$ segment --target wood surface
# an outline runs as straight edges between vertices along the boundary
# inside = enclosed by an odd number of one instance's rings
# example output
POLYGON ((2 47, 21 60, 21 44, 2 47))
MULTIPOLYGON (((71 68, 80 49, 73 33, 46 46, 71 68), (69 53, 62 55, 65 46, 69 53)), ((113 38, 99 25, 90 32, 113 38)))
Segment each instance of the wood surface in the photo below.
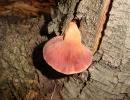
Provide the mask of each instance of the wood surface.
POLYGON ((29 17, 24 19, 19 16, 17 12, 8 12, 5 14, 0 16, 0 99, 3 100, 87 100, 130 100, 130 10, 130 0, 112 0, 111 7, 110 5, 109 14, 105 17, 107 17, 107 23, 103 29, 103 33, 99 48, 96 51, 93 58, 93 62, 89 69, 82 73, 69 76, 66 76, 56 72, 49 67, 43 60, 42 51, 44 45, 47 40, 63 32, 66 25, 71 20, 75 18, 80 20, 79 28, 82 33, 82 42, 92 50, 95 37, 96 37, 96 29, 100 16, 103 6, 102 0, 57 0, 56 5, 51 13, 47 13, 36 17, 29 17))

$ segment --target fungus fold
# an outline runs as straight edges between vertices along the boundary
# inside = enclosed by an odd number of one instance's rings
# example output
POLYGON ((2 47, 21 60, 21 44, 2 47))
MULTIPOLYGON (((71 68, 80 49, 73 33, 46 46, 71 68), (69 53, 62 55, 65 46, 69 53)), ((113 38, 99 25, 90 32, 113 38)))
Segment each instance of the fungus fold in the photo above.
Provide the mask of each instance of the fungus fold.
POLYGON ((43 49, 43 57, 47 64, 51 66, 52 68, 61 73, 69 75, 69 74, 73 74, 82 72, 86 70, 90 65, 92 62, 92 52, 86 46, 81 43, 81 34, 75 22, 73 22, 73 21, 69 23, 65 30, 64 35, 65 36, 57 36, 49 40, 45 45, 43 49))

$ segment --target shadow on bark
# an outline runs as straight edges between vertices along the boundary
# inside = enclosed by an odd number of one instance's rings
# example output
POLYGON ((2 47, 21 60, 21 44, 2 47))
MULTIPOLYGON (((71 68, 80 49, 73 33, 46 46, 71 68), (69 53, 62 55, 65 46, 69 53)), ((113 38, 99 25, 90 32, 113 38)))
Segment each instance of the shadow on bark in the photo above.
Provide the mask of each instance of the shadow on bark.
POLYGON ((44 24, 40 30, 40 35, 43 36, 47 36, 48 39, 50 39, 56 36, 56 34, 54 32, 49 34, 48 29, 48 25, 50 21, 51 23, 52 19, 50 14, 45 14, 44 16, 45 20, 44 24))
POLYGON ((45 42, 40 44, 35 48, 34 49, 32 56, 34 66, 44 75, 50 79, 56 79, 65 77, 68 76, 60 73, 59 73, 53 69, 52 70, 51 66, 48 65, 43 58, 43 47, 45 43, 45 42))
POLYGON ((40 34, 41 36, 46 35, 48 38, 48 25, 50 21, 52 21, 51 15, 49 14, 45 14, 44 17, 45 21, 44 24, 40 30, 40 34))

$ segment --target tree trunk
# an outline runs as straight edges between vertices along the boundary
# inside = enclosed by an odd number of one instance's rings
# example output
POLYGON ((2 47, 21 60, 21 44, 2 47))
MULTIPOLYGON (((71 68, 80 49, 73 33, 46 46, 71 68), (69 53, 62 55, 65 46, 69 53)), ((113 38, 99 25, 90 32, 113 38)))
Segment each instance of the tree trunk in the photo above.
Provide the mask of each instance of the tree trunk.
POLYGON ((58 100, 130 100, 130 36, 130 16, 129 12, 130 2, 129 0, 111 0, 111 2, 107 16, 108 17, 104 25, 98 48, 95 53, 93 58, 93 62, 89 69, 82 73, 69 76, 65 76, 61 74, 56 72, 47 65, 43 59, 42 49, 46 41, 54 36, 64 32, 64 29, 67 23, 73 19, 77 19, 81 21, 79 27, 82 33, 82 37, 83 43, 87 46, 92 50, 94 41, 96 37, 96 30, 100 16, 103 6, 103 0, 59 0, 57 4, 58 6, 54 8, 51 14, 51 19, 49 15, 44 15, 40 17, 26 19, 22 19, 18 16, 11 14, 7 16, 1 16, 0 19, 0 83, 0 92, 1 100, 58 100))

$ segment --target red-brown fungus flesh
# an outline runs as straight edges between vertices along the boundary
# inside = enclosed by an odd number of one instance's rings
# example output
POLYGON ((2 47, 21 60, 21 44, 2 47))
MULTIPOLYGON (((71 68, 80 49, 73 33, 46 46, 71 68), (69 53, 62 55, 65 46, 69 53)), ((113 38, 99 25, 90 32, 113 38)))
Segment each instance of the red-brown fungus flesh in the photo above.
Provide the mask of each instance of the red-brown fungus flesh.
POLYGON ((70 22, 68 26, 66 27, 65 31, 64 36, 57 36, 48 41, 45 45, 43 49, 43 55, 44 59, 52 68, 61 73, 69 75, 69 74, 73 74, 82 72, 86 70, 90 65, 92 62, 92 54, 90 50, 85 46, 81 43, 81 37, 80 32, 75 22, 70 22))

